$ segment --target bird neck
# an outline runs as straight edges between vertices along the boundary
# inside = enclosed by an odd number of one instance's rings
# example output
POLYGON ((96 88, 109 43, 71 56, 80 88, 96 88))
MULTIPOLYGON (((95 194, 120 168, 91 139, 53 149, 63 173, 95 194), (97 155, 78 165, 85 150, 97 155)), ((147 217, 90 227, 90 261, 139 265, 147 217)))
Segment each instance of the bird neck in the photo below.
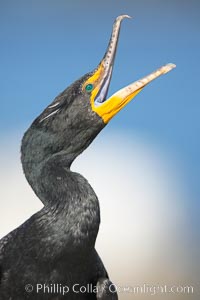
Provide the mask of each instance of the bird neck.
POLYGON ((70 167, 75 158, 86 148, 92 140, 84 139, 80 137, 78 139, 73 133, 71 129, 66 132, 58 134, 47 128, 36 128, 33 123, 32 125, 23 136, 21 148, 21 159, 24 173, 28 182, 36 194, 45 205, 52 205, 52 201, 50 191, 50 184, 56 180, 57 173, 61 169, 70 170, 70 167), (46 193, 49 189, 49 193, 48 197, 41 192, 40 182, 42 175, 45 171, 48 173, 44 176, 52 175, 52 179, 47 177, 47 180, 49 185, 46 189, 46 193), (50 169, 49 173, 47 172, 48 168, 50 169))
POLYGON ((70 249, 75 248, 79 250, 80 246, 82 250, 94 247, 97 234, 99 229, 100 217, 99 205, 97 196, 88 182, 84 177, 77 173, 71 171, 69 167, 69 158, 62 153, 60 153, 53 156, 45 161, 39 162, 32 161, 32 163, 29 162, 28 169, 24 162, 23 165, 26 177, 31 185, 36 194, 44 204, 47 215, 46 226, 52 230, 56 240, 59 244, 63 243, 63 247, 70 244, 70 249))
POLYGON ((75 136, 71 130, 58 134, 47 128, 37 129, 33 124, 25 134, 22 141, 21 154, 21 160, 26 178, 39 199, 43 202, 45 211, 47 211, 42 219, 44 219, 44 230, 48 231, 49 226, 56 234, 52 233, 56 241, 62 240, 76 246, 81 245, 84 247, 93 247, 97 236, 100 220, 99 203, 96 195, 92 188, 84 177, 79 174, 72 172, 70 168, 72 162, 91 142, 97 134, 98 130, 91 129, 93 134, 82 136, 75 136))

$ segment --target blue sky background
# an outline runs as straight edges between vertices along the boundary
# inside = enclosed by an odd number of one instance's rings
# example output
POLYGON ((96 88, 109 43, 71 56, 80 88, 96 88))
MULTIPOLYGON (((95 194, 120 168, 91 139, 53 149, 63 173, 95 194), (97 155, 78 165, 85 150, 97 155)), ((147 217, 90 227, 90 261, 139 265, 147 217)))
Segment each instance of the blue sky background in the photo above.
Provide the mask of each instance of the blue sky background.
MULTIPOLYGON (((129 83, 149 73, 158 67, 169 62, 175 63, 178 67, 168 74, 156 80, 139 94, 135 103, 131 103, 112 120, 101 135, 103 140, 103 135, 111 131, 127 133, 131 140, 133 131, 159 145, 177 158, 177 164, 181 164, 182 175, 190 196, 187 200, 183 199, 188 215, 191 230, 190 239, 199 240, 199 227, 200 191, 199 187, 200 169, 199 159, 200 147, 200 117, 199 75, 200 65, 200 1, 175 0, 163 1, 159 0, 121 1, 87 1, 47 0, 37 1, 12 1, 8 0, 0 2, 0 94, 1 111, 0 124, 0 136, 4 150, 14 132, 20 137, 33 120, 48 104, 61 91, 76 79, 96 67, 103 55, 106 49, 114 19, 120 14, 130 14, 134 19, 123 21, 118 50, 112 82, 109 95, 129 83)), ((10 158, 4 157, 4 162, 10 158)))

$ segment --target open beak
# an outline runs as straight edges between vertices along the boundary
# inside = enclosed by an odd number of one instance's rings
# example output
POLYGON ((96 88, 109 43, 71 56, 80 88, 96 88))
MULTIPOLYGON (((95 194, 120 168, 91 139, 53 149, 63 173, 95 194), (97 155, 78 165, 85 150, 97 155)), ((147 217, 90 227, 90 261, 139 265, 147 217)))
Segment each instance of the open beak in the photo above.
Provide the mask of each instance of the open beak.
POLYGON ((110 97, 111 98, 106 99, 112 75, 113 68, 119 37, 121 21, 125 18, 131 18, 127 15, 122 15, 117 17, 113 25, 113 29, 106 53, 97 68, 90 77, 85 84, 91 83, 94 87, 90 97, 92 109, 103 119, 104 123, 108 123, 111 118, 115 115, 128 103, 149 83, 161 75, 165 74, 177 66, 173 64, 168 64, 161 67, 155 71, 139 80, 121 89, 110 97))

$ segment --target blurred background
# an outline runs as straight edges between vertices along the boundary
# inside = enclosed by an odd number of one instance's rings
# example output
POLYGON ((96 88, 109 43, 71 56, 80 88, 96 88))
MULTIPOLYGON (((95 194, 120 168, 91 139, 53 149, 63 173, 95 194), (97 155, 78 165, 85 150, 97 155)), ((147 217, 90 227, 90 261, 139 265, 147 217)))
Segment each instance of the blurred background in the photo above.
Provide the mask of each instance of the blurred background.
MULTIPOLYGON (((5 235, 43 206, 34 194, 24 178, 20 162, 20 144, 23 134, 37 115, 50 103, 57 94, 82 75, 96 67, 105 52, 114 20, 119 14, 130 14, 134 19, 123 21, 117 56, 109 95, 131 82, 149 73, 158 67, 169 62, 175 63, 177 68, 165 76, 159 78, 148 86, 128 105, 114 118, 86 151, 74 162, 72 169, 81 173, 88 179, 99 197, 101 209, 101 225, 96 246, 113 282, 122 287, 127 286, 148 285, 193 286, 193 293, 171 293, 154 295, 154 299, 199 299, 200 293, 200 201, 199 177, 200 173, 199 155, 200 147, 199 135, 200 125, 199 117, 200 105, 199 91, 200 47, 200 2, 196 0, 163 0, 117 1, 45 0, 25 1, 3 0, 0 4, 0 87, 1 98, 0 137, 1 141, 0 154, 0 237, 5 235)), ((137 293, 120 293, 120 299, 152 299, 151 293, 137 293)))

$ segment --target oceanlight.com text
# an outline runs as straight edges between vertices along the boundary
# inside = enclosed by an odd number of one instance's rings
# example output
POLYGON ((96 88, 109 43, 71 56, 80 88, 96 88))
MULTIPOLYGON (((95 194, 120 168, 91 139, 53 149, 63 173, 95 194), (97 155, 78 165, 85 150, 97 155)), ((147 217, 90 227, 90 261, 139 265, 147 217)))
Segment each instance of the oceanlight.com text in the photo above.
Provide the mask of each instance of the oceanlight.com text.
MULTIPOLYGON (((144 294, 148 294, 152 296, 156 295, 167 294, 194 294, 194 287, 190 285, 154 285, 146 283, 142 285, 131 285, 133 286, 128 285, 126 286, 111 284, 109 288, 110 293, 115 293, 116 291, 119 295, 121 293, 144 294)), ((38 283, 34 285, 32 284, 28 284, 25 286, 25 290, 28 294, 33 292, 39 294, 51 294, 57 295, 55 294, 65 295, 69 293, 81 294, 88 293, 98 293, 98 287, 91 284, 83 285, 76 283, 74 285, 70 286, 58 283, 53 283, 49 284, 43 283, 38 283)), ((101 290, 105 288, 102 285, 101 290)))

